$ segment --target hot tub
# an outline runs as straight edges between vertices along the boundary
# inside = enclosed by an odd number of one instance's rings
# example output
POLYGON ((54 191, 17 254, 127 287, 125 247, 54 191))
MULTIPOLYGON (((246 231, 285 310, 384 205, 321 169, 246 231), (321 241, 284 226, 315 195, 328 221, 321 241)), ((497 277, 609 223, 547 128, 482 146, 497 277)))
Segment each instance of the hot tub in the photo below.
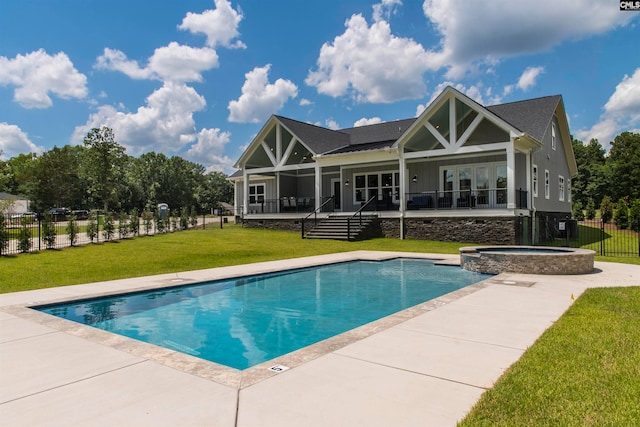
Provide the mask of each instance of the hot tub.
POLYGON ((467 270, 485 273, 496 274, 504 272, 557 275, 580 274, 593 272, 595 251, 576 248, 566 248, 531 246, 476 246, 460 248, 461 267, 467 270))

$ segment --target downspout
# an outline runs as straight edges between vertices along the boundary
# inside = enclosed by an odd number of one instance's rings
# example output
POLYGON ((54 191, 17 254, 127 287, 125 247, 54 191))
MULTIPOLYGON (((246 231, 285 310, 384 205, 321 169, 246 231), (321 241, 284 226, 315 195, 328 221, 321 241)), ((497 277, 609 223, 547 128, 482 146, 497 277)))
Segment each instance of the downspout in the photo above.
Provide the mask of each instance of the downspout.
MULTIPOLYGON (((535 243, 536 227, 536 216, 535 197, 533 193, 533 165, 535 160, 534 157, 536 153, 542 151, 543 147, 531 148, 530 164, 529 167, 531 171, 531 178, 532 182, 530 184, 532 189, 530 197, 531 203, 531 237, 530 235, 532 245, 536 244, 535 243)), ((538 176, 538 192, 540 191, 539 187, 540 181, 538 176)))

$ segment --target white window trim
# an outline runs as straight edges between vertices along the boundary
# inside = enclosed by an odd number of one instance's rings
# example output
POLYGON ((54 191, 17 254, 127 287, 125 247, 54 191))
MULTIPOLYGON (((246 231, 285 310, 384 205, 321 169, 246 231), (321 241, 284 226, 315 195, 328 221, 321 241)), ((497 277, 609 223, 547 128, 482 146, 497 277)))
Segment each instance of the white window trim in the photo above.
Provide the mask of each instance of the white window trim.
POLYGON ((565 199, 565 180, 563 176, 559 174, 558 179, 558 180, 559 201, 563 202, 565 199))
POLYGON ((567 182, 567 202, 571 203, 571 180, 569 177, 566 182, 567 182))
POLYGON ((258 198, 258 194, 260 194, 257 190, 260 187, 262 187, 262 192, 263 202, 266 195, 266 185, 263 183, 257 183, 255 184, 249 184, 248 204, 252 205, 261 204, 261 203, 258 198), (251 193, 251 189, 252 187, 256 189, 256 191, 252 194, 251 193), (254 197, 254 202, 251 202, 252 195, 254 197))
POLYGON ((354 203, 364 202, 368 200, 368 196, 369 190, 375 187, 368 187, 368 175, 378 175, 378 186, 376 187, 378 194, 378 198, 382 197, 384 187, 382 184, 382 174, 391 174, 393 183, 392 187, 394 190, 392 199, 393 203, 398 203, 400 199, 400 183, 399 172, 396 170, 386 170, 382 171, 376 171, 359 173, 353 174, 353 193, 352 195, 354 203), (361 201, 356 200, 356 196, 357 190, 362 190, 366 193, 365 200, 361 201), (362 188, 356 187, 357 178, 359 176, 364 176, 365 183, 365 187, 362 188))
POLYGON ((556 128, 555 123, 552 123, 551 134, 551 146, 552 150, 556 151, 556 142, 557 144, 556 137, 556 128))
POLYGON ((549 170, 545 169, 545 199, 549 199, 550 197, 550 175, 549 170))
POLYGON ((497 178, 496 171, 499 166, 507 166, 507 162, 492 162, 488 163, 479 163, 459 164, 443 166, 439 166, 438 185, 439 191, 444 191, 444 183, 442 180, 443 170, 454 170, 454 186, 453 191, 460 191, 459 182, 459 176, 458 169, 463 168, 472 168, 471 185, 472 191, 475 191, 477 184, 475 171, 476 167, 489 167, 489 182, 494 185, 490 185, 490 190, 496 190, 495 183, 497 178))
POLYGON ((538 168, 536 164, 534 164, 533 167, 533 182, 532 189, 533 195, 534 197, 538 197, 538 168))

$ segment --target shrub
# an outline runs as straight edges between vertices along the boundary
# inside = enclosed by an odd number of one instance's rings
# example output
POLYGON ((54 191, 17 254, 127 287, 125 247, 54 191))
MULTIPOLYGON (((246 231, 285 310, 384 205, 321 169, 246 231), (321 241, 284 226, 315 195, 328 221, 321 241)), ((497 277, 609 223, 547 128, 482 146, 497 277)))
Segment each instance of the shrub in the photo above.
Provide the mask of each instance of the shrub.
POLYGON ((637 232, 640 232, 640 199, 634 199, 631 204, 629 214, 629 228, 637 232))
POLYGON ((618 201, 617 206, 614 213, 614 219, 616 226, 620 229, 627 229, 629 225, 629 221, 628 206, 624 198, 618 201))
POLYGON ((613 203, 610 197, 611 196, 605 195, 603 198, 600 208, 600 215, 603 222, 605 223, 609 222, 612 218, 613 214, 613 203))
POLYGON ((156 229, 156 232, 160 233, 164 233, 165 231, 165 219, 161 218, 160 217, 158 211, 156 211, 154 215, 154 221, 156 229))
POLYGON ((113 220, 113 214, 110 212, 106 212, 104 217, 103 232, 103 236, 105 240, 110 241, 112 240, 114 235, 115 227, 113 220))
POLYGON ((132 235, 135 236, 139 234, 140 219, 138 210, 135 208, 131 211, 130 216, 130 220, 129 224, 130 230, 132 235))
POLYGON ((146 235, 149 235, 150 232, 152 227, 153 221, 154 216, 152 212, 145 210, 142 215, 144 227, 146 235))
POLYGON ((189 225, 189 217, 187 209, 183 207, 181 210, 180 221, 180 230, 184 230, 188 229, 189 225))
POLYGON ((32 246, 31 237, 32 237, 30 225, 31 219, 25 216, 21 220, 21 225, 18 238, 18 248, 20 252, 25 253, 29 252, 32 246))
POLYGON ((197 215, 197 211, 195 207, 193 207, 191 208, 190 217, 190 223, 192 227, 198 226, 197 225, 197 219, 198 221, 197 215))
POLYGON ((126 212, 122 211, 119 213, 118 222, 118 235, 119 239, 123 239, 128 237, 129 231, 129 225, 127 221, 127 217, 126 212))
POLYGON ((8 230, 6 226, 6 220, 4 214, 0 213, 0 255, 1 255, 6 252, 8 246, 9 240, 9 235, 8 230))
POLYGON ((582 205, 579 201, 575 201, 572 207, 574 220, 575 219, 581 221, 585 219, 585 215, 583 210, 582 205))
POLYGON ((596 215, 595 203, 593 199, 589 198, 587 203, 586 210, 586 218, 590 220, 591 220, 595 219, 596 215))
POLYGON ((87 236, 92 244, 94 240, 96 240, 99 234, 99 227, 97 219, 98 214, 96 213, 98 212, 92 212, 90 215, 87 226, 87 236))
POLYGON ((54 221, 52 216, 49 212, 45 212, 43 218, 42 226, 43 234, 43 239, 47 248, 47 249, 51 249, 55 247, 56 238, 56 234, 57 234, 54 221))
POLYGON ((169 212, 170 223, 170 228, 168 225, 169 230, 167 231, 176 231, 178 222, 175 209, 169 212))
POLYGON ((69 237, 69 241, 71 246, 75 246, 77 240, 79 229, 77 225, 76 217, 73 215, 68 218, 67 224, 66 231, 69 237))

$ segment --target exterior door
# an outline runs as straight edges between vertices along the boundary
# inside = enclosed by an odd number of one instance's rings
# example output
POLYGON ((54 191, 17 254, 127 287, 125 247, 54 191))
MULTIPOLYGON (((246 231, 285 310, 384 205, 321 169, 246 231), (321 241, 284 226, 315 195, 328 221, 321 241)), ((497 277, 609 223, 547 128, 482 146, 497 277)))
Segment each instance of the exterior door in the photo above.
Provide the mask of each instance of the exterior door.
POLYGON ((341 211, 341 181, 338 179, 332 179, 331 181, 332 195, 334 199, 334 210, 337 211, 341 211))

